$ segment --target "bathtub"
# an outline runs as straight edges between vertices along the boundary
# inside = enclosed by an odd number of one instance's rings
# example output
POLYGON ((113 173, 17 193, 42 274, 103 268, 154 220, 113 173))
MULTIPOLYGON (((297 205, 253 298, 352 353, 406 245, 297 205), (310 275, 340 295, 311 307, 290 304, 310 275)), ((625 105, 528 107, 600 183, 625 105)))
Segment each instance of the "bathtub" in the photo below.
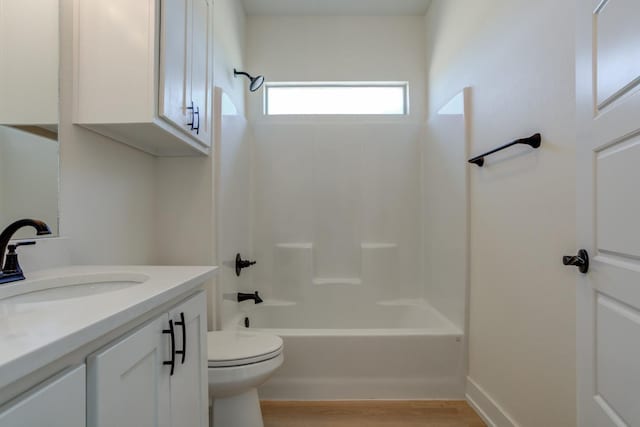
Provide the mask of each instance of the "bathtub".
POLYGON ((278 335, 283 338, 285 359, 283 366, 259 391, 262 399, 281 400, 406 399, 464 399, 465 350, 463 332, 427 303, 418 299, 372 303, 353 304, 332 301, 330 310, 323 309, 328 305, 268 301, 259 305, 242 304, 242 310, 232 322, 231 327, 244 328, 247 321, 250 329, 278 335))

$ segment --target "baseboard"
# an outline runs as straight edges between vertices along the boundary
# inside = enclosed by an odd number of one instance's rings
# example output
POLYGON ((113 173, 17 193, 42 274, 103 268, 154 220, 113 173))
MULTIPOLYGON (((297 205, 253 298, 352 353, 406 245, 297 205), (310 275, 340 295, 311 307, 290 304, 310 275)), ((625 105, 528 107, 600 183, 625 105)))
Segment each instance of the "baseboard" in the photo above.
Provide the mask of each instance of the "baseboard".
POLYGON ((435 379, 417 378, 412 379, 384 378, 305 378, 285 379, 276 376, 259 388, 260 399, 267 400, 303 401, 364 400, 464 400, 464 384, 455 378, 445 379, 435 379))
POLYGON ((466 397, 467 401, 469 404, 487 424, 490 427, 520 427, 483 389, 470 378, 467 376, 466 397))

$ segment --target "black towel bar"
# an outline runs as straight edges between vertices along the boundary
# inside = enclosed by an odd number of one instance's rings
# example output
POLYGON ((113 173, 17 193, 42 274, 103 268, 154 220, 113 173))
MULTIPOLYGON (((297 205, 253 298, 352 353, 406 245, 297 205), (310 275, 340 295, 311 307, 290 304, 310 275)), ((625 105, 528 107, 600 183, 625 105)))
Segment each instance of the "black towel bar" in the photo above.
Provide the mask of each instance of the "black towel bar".
POLYGON ((468 162, 476 165, 483 168, 484 162, 484 158, 489 155, 493 154, 515 145, 520 144, 528 145, 533 148, 536 149, 540 147, 542 138, 540 133, 537 133, 528 138, 519 139, 492 150, 481 155, 475 157, 469 160, 468 162))

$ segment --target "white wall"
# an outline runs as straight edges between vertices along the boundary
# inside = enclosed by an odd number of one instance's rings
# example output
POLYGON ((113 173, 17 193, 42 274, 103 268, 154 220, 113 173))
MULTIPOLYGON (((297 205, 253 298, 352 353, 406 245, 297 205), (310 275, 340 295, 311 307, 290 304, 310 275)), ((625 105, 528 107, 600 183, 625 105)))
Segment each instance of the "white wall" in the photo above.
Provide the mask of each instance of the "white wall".
POLYGON ((71 124, 73 71, 72 66, 72 21, 73 5, 71 0, 61 0, 61 108, 59 132, 60 146, 60 176, 61 182, 60 205, 60 227, 62 235, 71 239, 71 261, 78 264, 148 264, 153 260, 154 210, 155 178, 155 159, 149 155, 71 124))
MULTIPOLYGON (((301 17, 297 16, 250 16, 248 20, 247 59, 248 71, 253 74, 262 74, 269 81, 408 81, 410 86, 410 100, 411 120, 416 121, 423 119, 426 88, 424 77, 425 70, 424 41, 424 23, 422 17, 388 17, 328 16, 301 17)), ((262 100, 260 92, 249 97, 250 120, 255 121, 261 118, 262 100)))
POLYGON ((246 35, 247 29, 247 20, 241 0, 215 0, 214 6, 214 85, 221 88, 231 99, 233 103, 238 109, 241 115, 245 115, 246 80, 234 77, 233 69, 242 70, 245 66, 246 35))
MULTIPOLYGON (((471 265, 469 378, 475 386, 469 389, 479 401, 491 406, 485 398, 490 398, 520 426, 575 426, 575 272, 562 266, 561 255, 575 252, 575 185, 574 2, 493 0, 480 2, 457 0, 435 0, 426 17, 429 67, 429 108, 433 113, 464 86, 472 86, 472 153, 479 153, 518 137, 528 136, 538 131, 543 135, 542 149, 532 152, 525 146, 491 157, 483 169, 471 165, 471 265)), ((504 417, 499 425, 509 425, 504 417)))
POLYGON ((320 288, 311 283, 324 283, 326 288, 363 283, 372 299, 417 298, 422 296, 421 271, 420 202, 420 122, 424 112, 425 65, 424 24, 420 17, 294 17, 250 16, 248 22, 247 61, 249 73, 264 74, 268 81, 410 81, 411 116, 401 118, 276 118, 262 116, 262 92, 250 95, 247 102, 254 127, 253 171, 252 244, 258 263, 252 274, 255 288, 264 292, 269 297, 299 301, 312 296, 320 288))

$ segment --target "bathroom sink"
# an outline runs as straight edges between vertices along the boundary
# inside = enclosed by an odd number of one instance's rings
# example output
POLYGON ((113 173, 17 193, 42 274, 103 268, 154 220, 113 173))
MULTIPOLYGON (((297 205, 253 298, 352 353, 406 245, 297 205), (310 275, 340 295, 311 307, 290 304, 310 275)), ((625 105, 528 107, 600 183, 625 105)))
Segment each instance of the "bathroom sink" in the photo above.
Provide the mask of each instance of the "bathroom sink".
POLYGON ((23 304, 47 302, 51 302, 92 296, 114 292, 140 285, 150 278, 146 275, 129 273, 104 273, 62 277, 53 278, 23 282, 17 282, 0 290, 0 304, 23 304))

